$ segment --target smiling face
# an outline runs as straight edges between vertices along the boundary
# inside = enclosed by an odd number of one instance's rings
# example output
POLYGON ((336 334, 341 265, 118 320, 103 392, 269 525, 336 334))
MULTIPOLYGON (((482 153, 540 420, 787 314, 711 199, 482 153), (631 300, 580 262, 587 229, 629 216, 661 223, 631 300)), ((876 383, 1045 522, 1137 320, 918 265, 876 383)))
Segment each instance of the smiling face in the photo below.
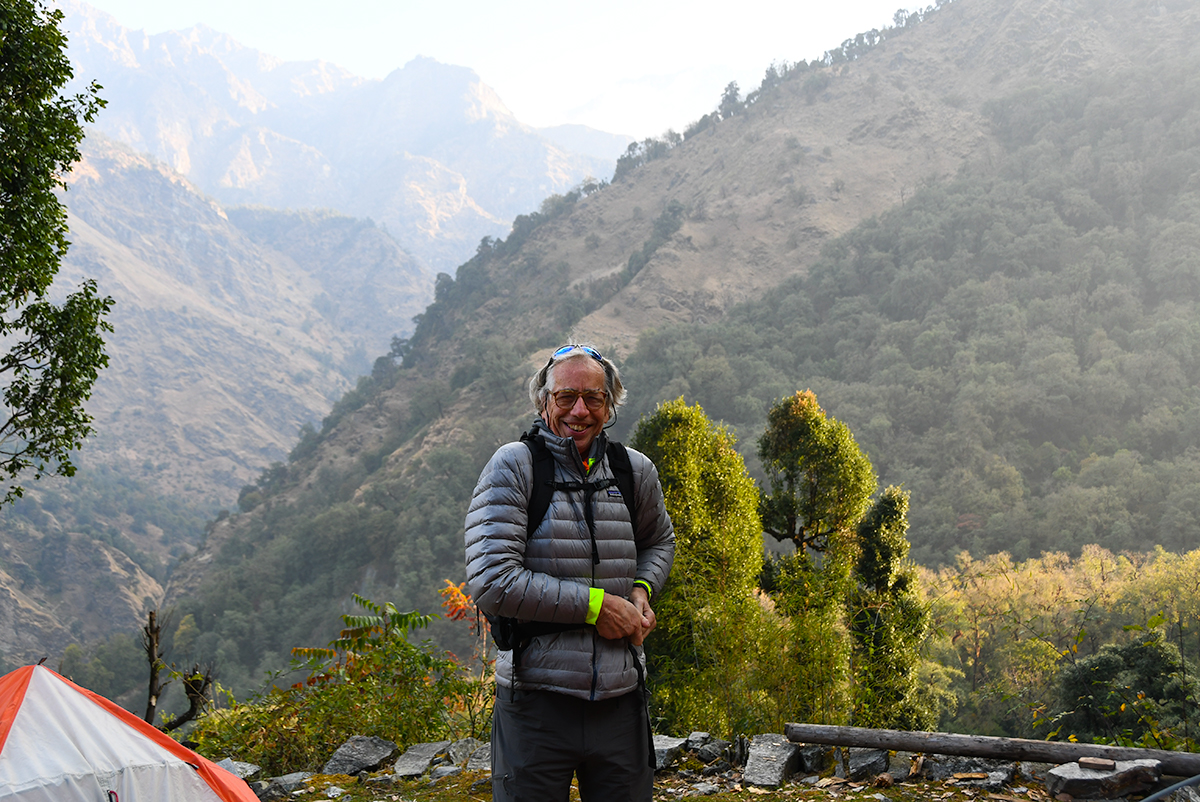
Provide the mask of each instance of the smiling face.
MULTIPOLYGON (((581 455, 586 457, 592 443, 610 417, 607 404, 594 411, 587 407, 582 396, 577 398, 573 407, 566 409, 559 409, 552 396, 548 396, 541 417, 556 435, 573 439, 581 455)), ((552 366, 547 383, 547 390, 551 393, 566 390, 581 392, 605 392, 605 372, 601 364, 590 357, 585 356, 565 360, 552 366)))

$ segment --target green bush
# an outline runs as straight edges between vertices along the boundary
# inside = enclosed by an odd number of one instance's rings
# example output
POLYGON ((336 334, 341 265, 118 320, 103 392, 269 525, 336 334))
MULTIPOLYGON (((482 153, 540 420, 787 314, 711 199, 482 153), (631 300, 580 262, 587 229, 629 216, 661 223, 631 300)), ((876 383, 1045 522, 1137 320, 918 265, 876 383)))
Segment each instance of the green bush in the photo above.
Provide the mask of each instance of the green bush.
MULTIPOLYGON (((398 612, 392 604, 379 605, 356 595, 353 599, 369 614, 341 616, 346 627, 328 648, 294 648, 291 671, 304 673, 306 678, 287 687, 272 686, 249 702, 238 704, 230 696, 228 708, 210 711, 202 717, 190 735, 200 753, 215 760, 230 757, 260 765, 267 776, 320 768, 341 744, 354 735, 377 736, 392 740, 402 747, 444 736, 448 728, 446 699, 464 690, 457 663, 425 643, 415 644, 408 639, 413 630, 426 627, 432 618, 415 612, 398 612)), ((271 677, 277 682, 282 672, 271 677)))

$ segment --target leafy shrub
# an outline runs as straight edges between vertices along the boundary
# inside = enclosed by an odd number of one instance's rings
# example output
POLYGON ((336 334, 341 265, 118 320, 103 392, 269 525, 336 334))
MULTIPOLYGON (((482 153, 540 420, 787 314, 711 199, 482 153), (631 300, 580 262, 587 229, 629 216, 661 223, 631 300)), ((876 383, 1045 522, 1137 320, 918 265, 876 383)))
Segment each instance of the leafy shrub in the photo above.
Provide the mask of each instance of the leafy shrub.
POLYGON ((303 671, 308 677, 285 688, 275 687, 284 672, 273 674, 271 687, 246 703, 231 702, 228 708, 211 711, 202 717, 190 735, 200 753, 215 759, 234 757, 260 765, 267 775, 319 768, 341 744, 354 735, 377 736, 392 740, 402 747, 438 738, 447 732, 445 699, 463 690, 457 664, 426 643, 414 644, 408 638, 413 631, 427 626, 432 617, 413 612, 400 612, 390 603, 379 605, 355 594, 354 599, 368 614, 342 616, 345 627, 328 648, 294 648, 291 672, 303 671))

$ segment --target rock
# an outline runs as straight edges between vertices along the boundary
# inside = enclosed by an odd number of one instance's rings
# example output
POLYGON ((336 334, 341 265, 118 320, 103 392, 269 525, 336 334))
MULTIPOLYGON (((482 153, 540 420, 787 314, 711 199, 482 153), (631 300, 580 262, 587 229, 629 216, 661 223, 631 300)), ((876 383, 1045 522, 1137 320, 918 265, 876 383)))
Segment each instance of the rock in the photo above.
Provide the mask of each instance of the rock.
POLYGON ((394 774, 403 777, 413 777, 422 775, 428 769, 435 758, 446 751, 450 745, 449 741, 417 744, 409 747, 397 761, 394 767, 394 774))
POLYGON ((448 749, 450 762, 455 765, 460 766, 466 763, 474 752, 484 745, 483 742, 472 737, 469 737, 452 743, 448 749))
POLYGON ((887 772, 895 781, 902 781, 908 778, 914 767, 913 763, 914 753, 908 752, 900 751, 891 755, 889 759, 887 772))
POLYGON ((1075 762, 1057 766, 1048 772, 1047 787, 1052 795, 1067 794, 1076 798, 1090 798, 1111 799, 1148 789, 1161 778, 1161 763, 1150 758, 1131 761, 1117 761, 1114 770, 1101 770, 1082 768, 1075 762))
POLYGON ((275 778, 273 778, 273 784, 279 785, 288 794, 303 787, 306 780, 314 775, 310 772, 295 772, 275 778))
POLYGON ((682 752, 686 739, 662 735, 655 735, 653 741, 655 757, 655 770, 662 770, 670 766, 679 756, 682 752))
POLYGON ((686 750, 695 752, 702 748, 713 740, 710 734, 706 732, 692 732, 688 737, 686 743, 686 750))
POLYGON ((820 773, 833 763, 833 748, 827 745, 815 744, 800 745, 801 766, 800 770, 806 773, 820 773))
POLYGON ((692 786, 692 790, 697 793, 694 795, 714 795, 719 793, 723 790, 720 786, 706 782, 701 782, 692 786))
POLYGON ((800 748, 787 740, 783 734, 761 734, 754 737, 750 744, 748 759, 743 774, 743 782, 750 785, 778 787, 795 772, 800 763, 800 748))
POLYGON ((958 784, 963 786, 993 789, 1012 782, 1016 775, 1017 767, 1015 762, 983 758, 926 754, 924 760, 921 775, 931 780, 943 780, 952 779, 957 774, 987 774, 986 779, 959 779, 958 784))
POLYGON ((362 771, 376 771, 387 761, 396 755, 398 748, 394 742, 376 736, 353 736, 339 747, 323 768, 321 773, 327 775, 339 774, 354 775, 362 771))
POLYGON ((731 763, 735 766, 744 766, 748 760, 750 741, 743 735, 738 735, 732 747, 730 758, 731 763))
POLYGON ((322 793, 330 799, 334 799, 345 794, 346 790, 335 785, 331 785, 324 789, 322 793))
POLYGON ((711 776, 724 773, 732 769, 732 765, 728 761, 721 759, 715 763, 704 768, 701 772, 702 776, 711 776))
POLYGON ((218 766, 233 774, 241 779, 248 780, 258 774, 261 770, 260 766, 245 762, 235 761, 229 758, 226 758, 217 763, 218 766))
POLYGON ((491 777, 489 776, 478 779, 473 782, 470 788, 469 793, 473 795, 485 791, 490 794, 491 792, 491 777))
POLYGON ((1045 784, 1050 770, 1054 767, 1054 764, 1024 761, 1018 764, 1018 774, 1021 779, 1025 781, 1036 782, 1045 784))
POLYGON ((1174 792, 1163 801, 1165 802, 1200 802, 1200 791, 1193 787, 1186 787, 1174 792))
POLYGON ((285 798, 289 795, 282 788, 268 780, 260 780, 248 783, 251 789, 258 799, 272 801, 285 798))
POLYGON ((459 766, 453 765, 443 765, 434 768, 431 773, 430 778, 430 783, 435 783, 445 777, 455 775, 462 772, 463 769, 459 766))
POLYGON ((730 745, 729 741, 717 739, 718 740, 711 740, 707 743, 701 746, 696 750, 697 758, 706 764, 712 763, 725 757, 726 752, 730 745))
POLYGON ((470 756, 465 767, 469 771, 490 770, 491 766, 491 747, 490 743, 485 743, 478 747, 470 756))
POLYGON ((887 771, 889 764, 889 758, 887 750, 873 749, 850 749, 848 757, 848 772, 850 781, 860 781, 873 778, 887 771))

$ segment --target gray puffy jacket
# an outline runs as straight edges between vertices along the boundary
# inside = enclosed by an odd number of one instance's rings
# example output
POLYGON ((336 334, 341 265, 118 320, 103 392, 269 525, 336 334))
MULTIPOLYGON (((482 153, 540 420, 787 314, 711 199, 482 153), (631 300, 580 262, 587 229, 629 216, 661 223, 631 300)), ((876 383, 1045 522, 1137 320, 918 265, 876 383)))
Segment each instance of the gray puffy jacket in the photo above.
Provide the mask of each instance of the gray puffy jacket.
MULTIPOLYGON (((532 493, 532 455, 524 442, 502 445, 484 469, 474 492, 465 523, 466 563, 469 590, 479 608, 491 615, 527 620, 581 624, 581 628, 534 638, 522 654, 516 673, 519 687, 548 690, 595 701, 622 695, 637 687, 638 674, 625 640, 608 640, 599 636, 594 626, 585 626, 591 586, 628 599, 636 580, 645 580, 657 595, 666 580, 674 555, 674 536, 654 464, 641 453, 628 448, 634 476, 638 520, 636 536, 629 522, 628 509, 616 486, 594 493, 593 506, 599 564, 593 565, 591 540, 584 514, 584 491, 555 491, 545 517, 532 535, 527 537, 527 509, 532 493)), ((537 427, 554 457, 556 481, 596 481, 613 477, 605 458, 586 475, 574 441, 556 436, 539 420, 537 427)), ((512 651, 500 653, 495 667, 498 685, 513 687, 512 651)), ((592 455, 603 455, 607 441, 603 432, 594 443, 592 455)))

